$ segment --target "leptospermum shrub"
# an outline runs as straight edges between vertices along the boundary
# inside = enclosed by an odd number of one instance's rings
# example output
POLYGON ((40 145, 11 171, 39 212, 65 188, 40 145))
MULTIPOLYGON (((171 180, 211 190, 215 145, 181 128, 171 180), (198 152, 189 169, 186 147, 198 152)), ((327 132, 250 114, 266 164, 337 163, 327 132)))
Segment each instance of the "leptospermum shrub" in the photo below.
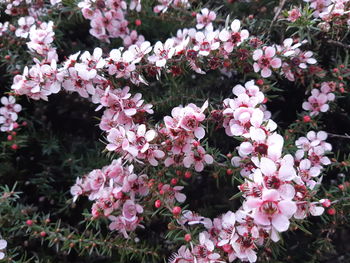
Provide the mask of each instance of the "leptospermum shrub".
POLYGON ((350 185, 348 181, 350 130, 348 83, 350 75, 348 62, 350 19, 350 0, 249 1, 131 0, 94 0, 72 1, 0 0, 1 93, 0 124, 1 135, 0 262, 167 262, 171 263, 262 262, 348 262, 350 248, 348 244, 350 185))

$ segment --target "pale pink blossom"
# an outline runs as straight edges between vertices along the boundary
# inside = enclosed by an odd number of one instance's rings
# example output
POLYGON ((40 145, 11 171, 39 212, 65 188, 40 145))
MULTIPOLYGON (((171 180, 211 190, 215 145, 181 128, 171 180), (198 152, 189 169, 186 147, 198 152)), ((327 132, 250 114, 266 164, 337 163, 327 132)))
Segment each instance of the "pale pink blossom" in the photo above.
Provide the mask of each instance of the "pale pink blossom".
POLYGON ((212 23, 216 18, 216 13, 213 11, 211 11, 207 8, 203 8, 199 14, 198 12, 196 16, 197 22, 196 28, 199 29, 201 29, 209 27, 211 27, 212 23))
POLYGON ((113 49, 110 53, 109 59, 108 57, 107 60, 108 73, 111 75, 116 75, 116 78, 129 78, 131 73, 131 72, 135 70, 135 64, 133 63, 134 57, 132 53, 133 52, 127 51, 129 50, 123 52, 119 49, 113 49))
POLYGON ((15 34, 17 37, 26 38, 28 37, 31 26, 35 23, 35 19, 33 17, 29 16, 25 17, 23 17, 19 18, 18 23, 19 27, 16 29, 15 34))
POLYGON ((278 191, 273 189, 268 190, 264 190, 261 199, 257 198, 249 198, 246 202, 246 206, 253 210, 253 217, 255 222, 260 225, 265 226, 271 226, 279 232, 283 232, 288 230, 290 224, 289 220, 293 215, 297 209, 295 202, 288 200, 282 200, 278 191))
POLYGON ((232 52, 234 47, 238 46, 245 40, 249 37, 249 32, 246 30, 242 30, 240 31, 241 26, 241 22, 240 21, 236 19, 231 23, 231 27, 230 27, 232 31, 226 30, 228 29, 223 29, 219 34, 219 39, 224 42, 223 46, 226 52, 230 53, 232 52))
POLYGON ((276 57, 275 58, 276 52, 276 48, 272 46, 267 46, 264 50, 258 49, 254 51, 253 56, 254 61, 256 61, 253 65, 255 73, 261 71, 261 76, 265 78, 270 77, 272 72, 271 68, 273 69, 277 69, 281 67, 282 63, 281 59, 276 57))
POLYGON ((152 63, 153 63, 158 67, 164 67, 166 64, 167 60, 171 59, 175 52, 174 44, 174 40, 173 39, 169 39, 163 44, 162 42, 158 41, 154 46, 152 55, 148 57, 148 60, 152 63))
POLYGON ((205 152, 204 148, 201 146, 199 146, 197 147, 188 153, 186 155, 183 161, 184 166, 187 168, 191 167, 193 164, 197 172, 201 172, 204 168, 204 164, 212 164, 213 162, 213 157, 205 152))
POLYGON ((287 20, 291 22, 296 22, 294 21, 298 20, 299 17, 301 17, 301 14, 299 9, 297 8, 295 8, 289 11, 288 12, 288 16, 287 20))
POLYGON ((195 36, 196 43, 195 44, 193 48, 196 52, 197 50, 199 54, 203 56, 207 56, 209 55, 211 51, 219 49, 220 43, 217 39, 217 32, 215 32, 209 31, 204 34, 203 32, 197 32, 195 36))

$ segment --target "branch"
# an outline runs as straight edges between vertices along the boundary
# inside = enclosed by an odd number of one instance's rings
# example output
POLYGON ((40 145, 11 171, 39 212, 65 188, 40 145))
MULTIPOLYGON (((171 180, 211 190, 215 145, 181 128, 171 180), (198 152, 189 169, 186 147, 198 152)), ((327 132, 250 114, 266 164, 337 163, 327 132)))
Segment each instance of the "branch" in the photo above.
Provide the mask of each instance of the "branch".
POLYGON ((270 32, 274 24, 278 18, 278 17, 282 11, 282 10, 284 6, 287 1, 288 0, 280 0, 280 3, 273 19, 271 22, 270 27, 270 32))
POLYGON ((342 43, 338 41, 332 40, 331 39, 326 41, 328 42, 326 43, 330 44, 340 47, 342 47, 346 49, 350 49, 350 45, 342 43))
POLYGON ((345 135, 341 135, 330 133, 327 134, 331 137, 343 138, 346 139, 350 139, 350 136, 346 134, 345 135))

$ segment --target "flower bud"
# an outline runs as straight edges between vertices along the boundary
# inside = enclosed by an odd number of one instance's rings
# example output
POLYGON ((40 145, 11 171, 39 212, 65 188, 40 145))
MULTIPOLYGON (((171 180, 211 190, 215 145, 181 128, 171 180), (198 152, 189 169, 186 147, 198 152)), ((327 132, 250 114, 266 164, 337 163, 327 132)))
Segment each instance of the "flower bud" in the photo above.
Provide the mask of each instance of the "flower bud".
POLYGON ((336 213, 336 209, 334 208, 329 208, 327 211, 328 214, 331 215, 335 215, 336 213))
POLYGON ((181 212, 181 208, 179 206, 175 206, 172 210, 172 212, 174 216, 178 216, 181 212))
POLYGON ((162 204, 162 203, 159 199, 157 200, 156 200, 154 205, 155 205, 156 208, 160 208, 162 204))

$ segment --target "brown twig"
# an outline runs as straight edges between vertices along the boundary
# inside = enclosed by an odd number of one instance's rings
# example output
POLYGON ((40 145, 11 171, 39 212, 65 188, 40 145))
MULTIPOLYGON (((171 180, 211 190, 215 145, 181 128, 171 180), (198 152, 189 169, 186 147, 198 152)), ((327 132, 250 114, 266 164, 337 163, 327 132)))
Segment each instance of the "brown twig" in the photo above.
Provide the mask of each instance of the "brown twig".
POLYGON ((346 135, 332 134, 334 133, 329 133, 327 134, 331 137, 343 138, 346 139, 350 139, 350 135, 344 134, 346 135))
POLYGON ((270 32, 274 24, 278 18, 280 14, 281 13, 284 6, 287 1, 288 0, 280 0, 280 2, 278 8, 272 21, 271 20, 270 28, 270 32))
POLYGON ((327 39, 327 43, 330 44, 340 47, 347 48, 345 49, 350 49, 350 45, 342 43, 341 42, 329 39, 328 41, 327 39))

